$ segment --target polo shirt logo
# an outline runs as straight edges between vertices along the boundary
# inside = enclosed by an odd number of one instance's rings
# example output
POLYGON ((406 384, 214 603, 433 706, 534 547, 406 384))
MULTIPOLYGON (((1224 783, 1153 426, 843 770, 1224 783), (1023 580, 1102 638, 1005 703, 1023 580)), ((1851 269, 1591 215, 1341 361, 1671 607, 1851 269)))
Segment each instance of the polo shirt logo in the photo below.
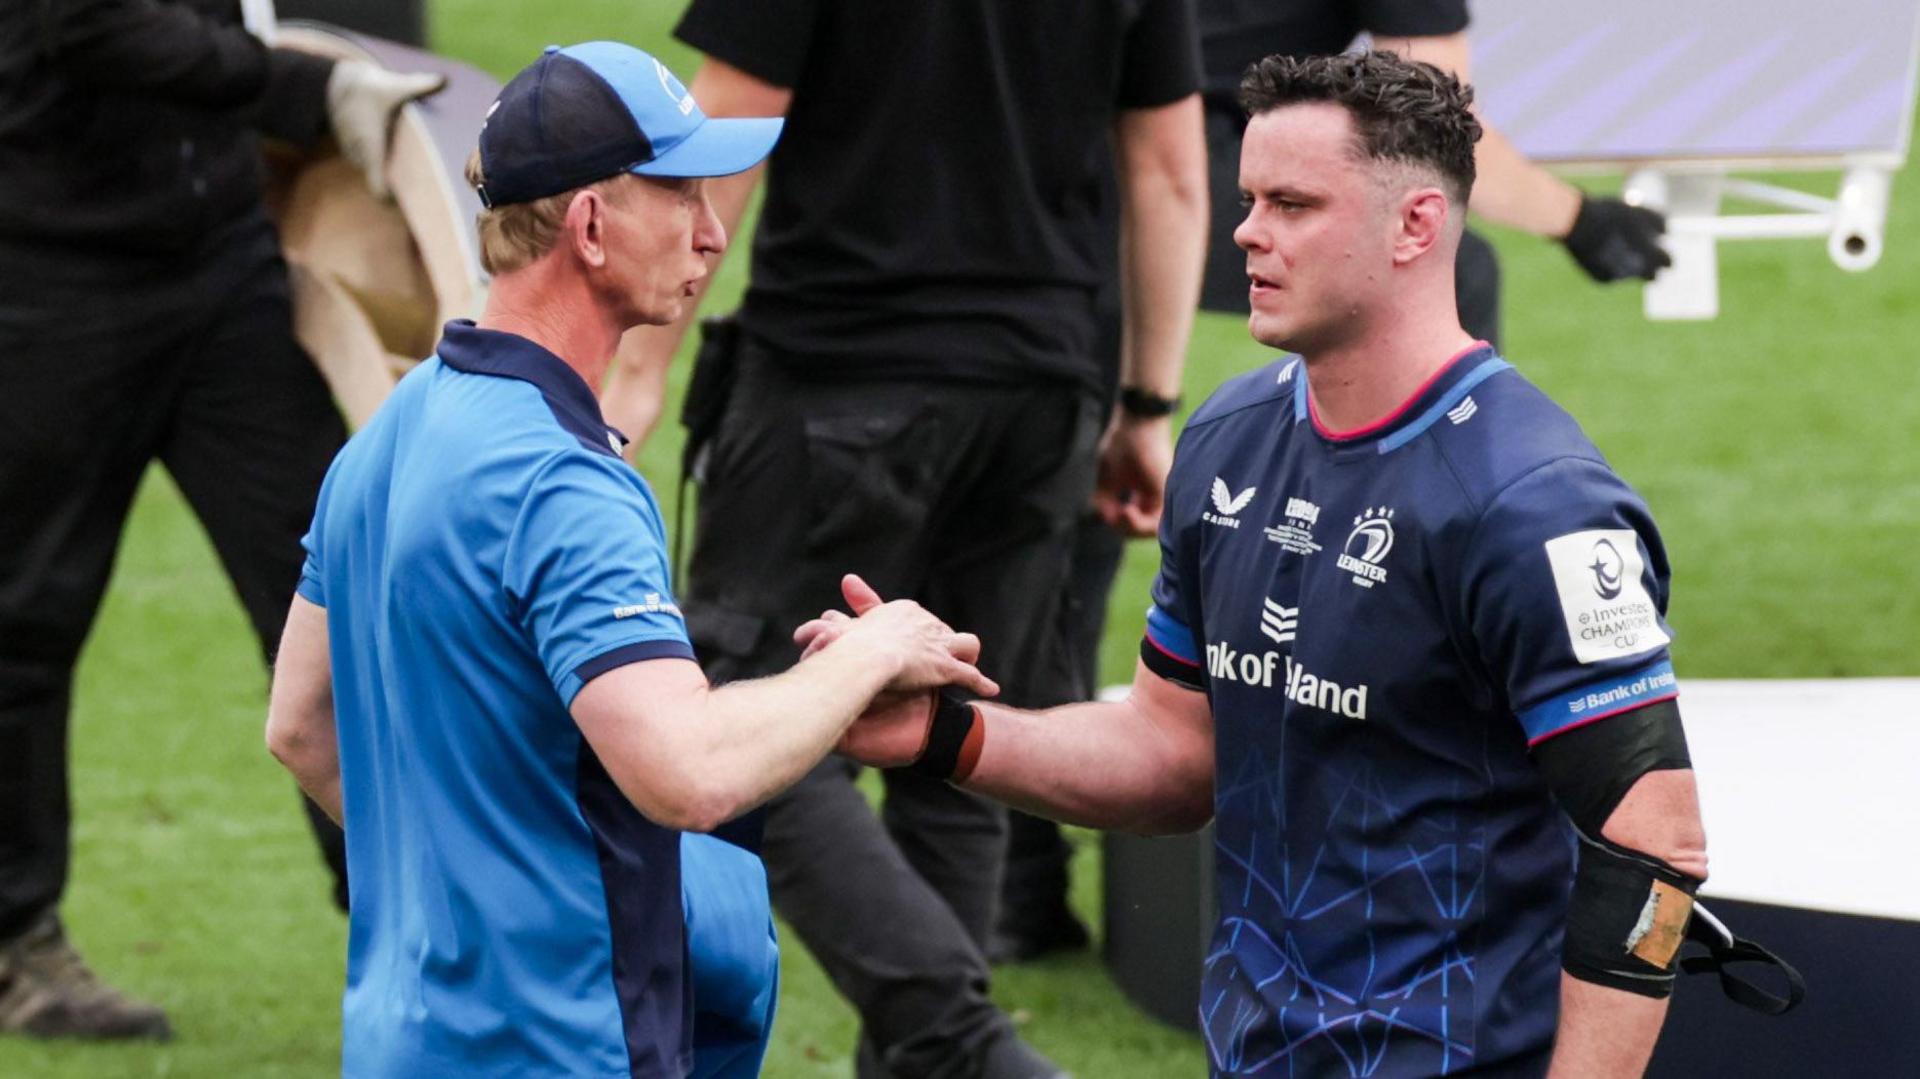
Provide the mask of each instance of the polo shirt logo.
POLYGON ((680 609, 672 601, 664 599, 659 593, 646 593, 643 603, 613 608, 612 615, 616 620, 628 618, 643 614, 670 614, 677 617, 681 615, 680 609))

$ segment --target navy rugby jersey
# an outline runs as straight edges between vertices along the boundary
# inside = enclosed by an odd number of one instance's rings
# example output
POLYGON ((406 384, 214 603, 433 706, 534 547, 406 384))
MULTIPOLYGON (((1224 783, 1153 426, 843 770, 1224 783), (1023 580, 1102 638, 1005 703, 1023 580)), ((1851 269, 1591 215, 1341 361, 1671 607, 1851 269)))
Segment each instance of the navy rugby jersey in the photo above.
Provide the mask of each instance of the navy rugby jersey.
POLYGON ((1314 415, 1301 363, 1289 358, 1229 382, 1196 413, 1184 432, 1169 483, 1147 644, 1186 665, 1210 697, 1217 738, 1216 855, 1220 918, 1206 962, 1200 1013, 1214 1074, 1279 1076, 1521 1074, 1543 1071, 1556 1026, 1562 929, 1572 880, 1572 833, 1528 756, 1529 743, 1675 695, 1664 614, 1669 568, 1649 511, 1565 413, 1484 344, 1454 359, 1393 416, 1363 431, 1329 433, 1314 415))

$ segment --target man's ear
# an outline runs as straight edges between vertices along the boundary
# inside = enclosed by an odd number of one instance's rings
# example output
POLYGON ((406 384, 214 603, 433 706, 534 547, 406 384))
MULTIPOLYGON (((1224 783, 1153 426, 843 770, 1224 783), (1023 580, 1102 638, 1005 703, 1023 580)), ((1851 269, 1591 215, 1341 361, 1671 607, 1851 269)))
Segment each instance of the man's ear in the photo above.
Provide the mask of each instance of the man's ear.
POLYGON ((1406 265, 1421 257, 1440 243, 1448 228, 1452 202, 1439 187, 1415 187, 1400 198, 1397 231, 1394 243, 1394 261, 1396 265, 1406 265))
POLYGON ((563 223, 563 232, 576 258, 588 267, 597 268, 605 265, 607 259, 606 244, 606 225, 608 208, 602 193, 589 188, 577 192, 569 203, 563 223))

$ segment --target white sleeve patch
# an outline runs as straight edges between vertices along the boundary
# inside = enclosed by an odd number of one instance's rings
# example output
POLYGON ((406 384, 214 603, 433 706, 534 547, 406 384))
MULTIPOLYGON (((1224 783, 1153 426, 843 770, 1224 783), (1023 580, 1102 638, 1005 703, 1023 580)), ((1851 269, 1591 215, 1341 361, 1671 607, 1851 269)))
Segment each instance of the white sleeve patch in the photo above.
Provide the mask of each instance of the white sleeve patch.
POLYGON ((1661 627, 1656 608, 1643 583, 1644 564, 1634 530, 1629 529, 1597 529, 1570 533, 1544 542, 1573 651, 1580 664, 1588 664, 1642 654, 1666 645, 1670 639, 1661 627))

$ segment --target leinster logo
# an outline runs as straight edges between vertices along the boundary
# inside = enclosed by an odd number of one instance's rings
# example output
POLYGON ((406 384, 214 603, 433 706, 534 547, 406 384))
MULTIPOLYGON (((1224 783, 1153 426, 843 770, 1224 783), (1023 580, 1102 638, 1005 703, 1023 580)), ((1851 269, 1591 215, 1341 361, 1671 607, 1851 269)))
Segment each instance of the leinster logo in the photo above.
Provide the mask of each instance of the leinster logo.
POLYGON ((1363 514, 1354 518, 1354 526, 1347 539, 1337 565, 1340 570, 1351 573, 1354 584, 1367 588, 1387 580, 1387 571, 1379 565, 1393 548, 1394 532, 1391 522, 1394 512, 1390 507, 1367 509, 1363 514))
POLYGON ((1257 492, 1257 488, 1250 487, 1235 495, 1223 479, 1216 477, 1211 488, 1211 499, 1215 512, 1202 512, 1202 519, 1210 523, 1232 528, 1241 527, 1237 515, 1247 507, 1257 492))
POLYGON ((1622 594, 1624 561, 1619 551, 1609 539, 1602 538, 1595 543, 1592 552, 1594 561, 1589 567, 1593 575, 1595 592, 1604 600, 1614 600, 1622 594))

